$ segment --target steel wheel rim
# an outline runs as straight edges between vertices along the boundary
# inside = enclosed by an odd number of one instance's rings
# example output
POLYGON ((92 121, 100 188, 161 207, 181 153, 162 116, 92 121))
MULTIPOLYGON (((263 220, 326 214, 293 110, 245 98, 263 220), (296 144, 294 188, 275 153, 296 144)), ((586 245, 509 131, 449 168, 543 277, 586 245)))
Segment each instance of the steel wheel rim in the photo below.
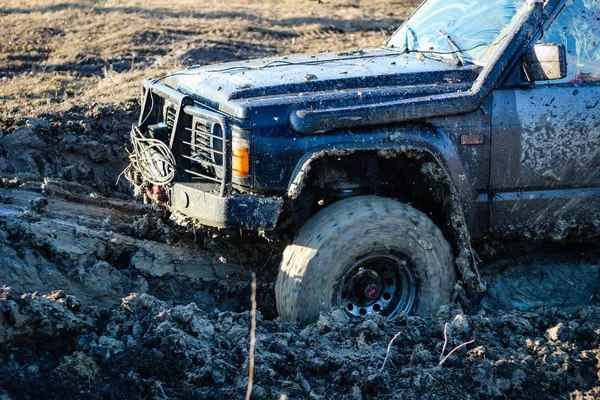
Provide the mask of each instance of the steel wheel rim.
POLYGON ((407 258, 389 253, 374 253, 361 258, 352 265, 343 276, 337 291, 337 304, 344 309, 346 313, 351 319, 358 318, 371 314, 379 314, 385 317, 390 318, 400 312, 410 313, 415 305, 418 291, 418 281, 411 264, 407 258))

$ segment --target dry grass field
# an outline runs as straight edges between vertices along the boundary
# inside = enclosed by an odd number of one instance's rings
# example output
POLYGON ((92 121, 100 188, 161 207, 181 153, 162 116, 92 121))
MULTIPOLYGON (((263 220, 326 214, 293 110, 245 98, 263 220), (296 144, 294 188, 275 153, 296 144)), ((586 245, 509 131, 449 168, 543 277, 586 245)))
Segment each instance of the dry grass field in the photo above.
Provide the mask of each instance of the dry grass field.
POLYGON ((11 1, 1 0, 0 8, 0 118, 7 119, 64 112, 74 106, 88 106, 93 103, 118 106, 138 98, 140 80, 145 77, 156 76, 197 64, 203 64, 303 52, 359 48, 364 45, 377 46, 385 40, 418 3, 414 0, 388 1, 345 0, 320 2, 307 0, 221 1, 216 0, 138 1, 47 0, 11 1))

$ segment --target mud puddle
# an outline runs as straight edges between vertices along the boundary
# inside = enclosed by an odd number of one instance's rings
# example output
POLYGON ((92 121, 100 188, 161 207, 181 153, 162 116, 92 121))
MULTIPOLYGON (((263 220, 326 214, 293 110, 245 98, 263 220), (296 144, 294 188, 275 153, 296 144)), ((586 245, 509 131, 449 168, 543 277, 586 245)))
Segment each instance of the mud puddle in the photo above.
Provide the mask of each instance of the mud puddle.
POLYGON ((488 285, 488 289, 481 301, 480 307, 486 311, 505 310, 528 311, 541 304, 550 307, 556 307, 568 312, 572 311, 580 306, 600 304, 600 249, 593 246, 556 246, 552 249, 536 246, 527 253, 516 256, 511 256, 487 266, 482 269, 482 274, 488 285))

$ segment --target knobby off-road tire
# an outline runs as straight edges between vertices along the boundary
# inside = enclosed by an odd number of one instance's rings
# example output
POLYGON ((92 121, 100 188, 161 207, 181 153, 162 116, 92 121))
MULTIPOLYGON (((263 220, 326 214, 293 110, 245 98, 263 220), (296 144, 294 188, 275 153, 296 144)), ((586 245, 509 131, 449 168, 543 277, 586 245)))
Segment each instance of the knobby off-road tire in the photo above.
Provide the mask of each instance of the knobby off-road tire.
POLYGON ((440 306, 449 302, 456 278, 450 246, 441 232, 425 214, 409 206, 391 199, 369 195, 342 200, 322 210, 310 219, 300 230, 293 243, 285 249, 275 287, 278 313, 283 320, 303 324, 315 322, 322 311, 328 311, 335 306, 342 306, 350 318, 373 312, 378 312, 388 317, 402 311, 418 315, 426 315, 437 311, 440 306), (397 305, 386 303, 382 296, 393 290, 398 291, 397 305), (377 295, 381 298, 378 304, 363 307, 359 304, 377 301, 377 295), (394 275, 389 271, 395 269, 394 275))

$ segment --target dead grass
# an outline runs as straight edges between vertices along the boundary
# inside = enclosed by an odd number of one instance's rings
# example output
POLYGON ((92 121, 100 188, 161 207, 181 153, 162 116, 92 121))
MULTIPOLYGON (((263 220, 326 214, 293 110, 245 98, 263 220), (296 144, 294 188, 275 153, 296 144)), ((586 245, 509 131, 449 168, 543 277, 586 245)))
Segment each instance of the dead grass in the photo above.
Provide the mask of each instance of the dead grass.
POLYGON ((407 15, 419 1, 345 0, 325 2, 281 0, 252 1, 246 0, 217 1, 175 0, 167 3, 155 0, 80 0, 0 0, 0 118, 28 117, 44 113, 60 113, 74 106, 94 103, 119 106, 138 97, 140 80, 145 77, 157 76, 195 64, 203 64, 293 53, 357 48, 367 43, 373 46, 379 45, 407 15))

